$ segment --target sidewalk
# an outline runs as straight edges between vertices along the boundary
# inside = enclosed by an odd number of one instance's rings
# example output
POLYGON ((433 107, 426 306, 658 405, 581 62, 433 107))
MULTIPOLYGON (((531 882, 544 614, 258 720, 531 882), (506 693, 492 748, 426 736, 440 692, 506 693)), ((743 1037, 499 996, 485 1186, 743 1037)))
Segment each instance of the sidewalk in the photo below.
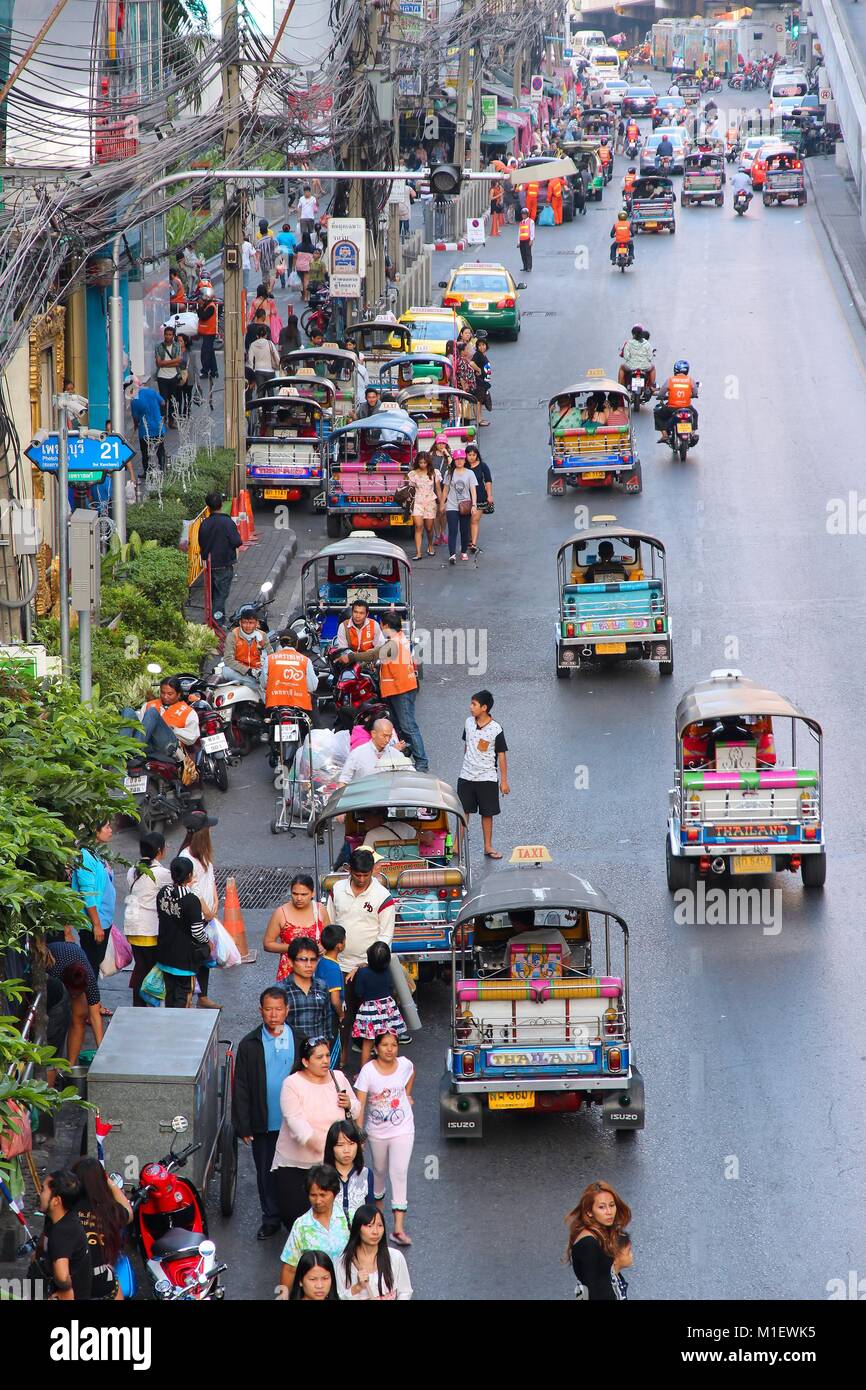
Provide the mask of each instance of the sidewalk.
POLYGON ((838 170, 833 156, 820 156, 804 161, 809 192, 833 251, 861 322, 866 328, 866 244, 856 202, 856 185, 851 181, 845 180, 838 170))
MULTIPOLYGON (((238 553, 234 579, 229 596, 227 612, 232 612, 243 603, 257 600, 262 583, 268 580, 272 585, 271 596, 276 596, 287 574, 298 547, 297 535, 293 530, 277 528, 273 512, 259 512, 255 519, 258 539, 252 541, 238 553)), ((187 620, 196 623, 204 623, 204 575, 191 588, 184 610, 187 620)))

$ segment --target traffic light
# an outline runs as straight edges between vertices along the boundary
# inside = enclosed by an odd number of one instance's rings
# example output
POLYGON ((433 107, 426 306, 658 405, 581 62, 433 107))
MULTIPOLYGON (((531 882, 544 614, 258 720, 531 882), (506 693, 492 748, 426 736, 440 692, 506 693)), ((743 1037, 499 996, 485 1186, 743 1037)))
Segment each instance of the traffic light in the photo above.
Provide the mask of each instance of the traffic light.
POLYGON ((459 191, 462 180, 462 173, 455 164, 438 164, 431 169, 429 181, 432 192, 438 197, 443 197, 455 194, 459 191))
POLYGON ((800 15, 798 11, 791 15, 791 38, 796 41, 798 39, 800 30, 800 15))

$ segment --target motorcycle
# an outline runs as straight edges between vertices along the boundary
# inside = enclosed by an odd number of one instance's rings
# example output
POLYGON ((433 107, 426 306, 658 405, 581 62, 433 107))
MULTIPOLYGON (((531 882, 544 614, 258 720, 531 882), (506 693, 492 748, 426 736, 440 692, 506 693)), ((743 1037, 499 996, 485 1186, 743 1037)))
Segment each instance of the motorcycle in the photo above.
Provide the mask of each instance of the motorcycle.
POLYGON ((633 262, 633 254, 631 248, 625 243, 616 245, 615 249, 614 266, 624 273, 627 267, 631 266, 633 262))
POLYGON ((330 293, 329 289, 324 285, 311 291, 309 303, 301 318, 301 327, 308 337, 315 332, 326 333, 332 317, 332 309, 330 293))
POLYGON ((725 158, 727 163, 732 164, 738 159, 742 151, 742 144, 739 139, 729 143, 726 147, 725 158))
POLYGON ((625 155, 627 159, 632 160, 637 159, 640 148, 640 139, 630 139, 625 146, 625 155))
MULTIPOLYGON (((179 744, 174 731, 160 718, 140 748, 128 758, 123 787, 135 797, 139 827, 145 832, 161 830, 173 821, 200 807, 200 780, 185 786, 182 779, 183 767, 177 756, 179 744)), ((121 711, 125 716, 137 720, 138 716, 135 710, 128 708, 121 711)))
POLYGON ((691 407, 681 407, 673 410, 671 419, 667 429, 667 442, 675 457, 685 462, 689 449, 694 447, 698 442, 699 436, 695 429, 694 418, 691 407))
POLYGON ((744 215, 748 209, 752 199, 752 194, 746 190, 740 190, 735 193, 733 203, 735 213, 740 216, 744 215))
MULTIPOLYGON (((256 746, 267 739, 266 726, 266 712, 261 688, 255 676, 240 673, 218 661, 208 673, 208 689, 230 752, 245 758, 256 746)), ((259 598, 255 608, 260 628, 267 633, 269 607, 273 601, 269 595, 273 586, 269 581, 261 586, 259 598)), ((230 616, 228 628, 237 627, 242 609, 238 609, 230 616)), ((273 642, 277 634, 268 632, 269 641, 273 642)), ((251 605, 242 605, 247 611, 251 605)))
POLYGON ((625 367, 626 384, 631 396, 632 409, 636 412, 640 411, 640 406, 652 398, 653 392, 647 383, 647 372, 642 368, 631 370, 625 367))
POLYGON ((222 792, 228 791, 228 770, 229 756, 227 736, 223 730, 221 715, 209 697, 212 686, 202 678, 182 673, 179 678, 182 683, 184 697, 196 712, 199 720, 200 740, 188 750, 194 758, 202 780, 215 786, 222 792))
MULTIPOLYGON (((218 1280, 228 1266, 216 1263, 216 1246, 208 1237, 204 1202, 193 1183, 177 1173, 201 1146, 195 1143, 175 1154, 173 1141, 168 1154, 161 1160, 147 1164, 141 1169, 138 1186, 131 1194, 134 1237, 150 1280, 155 1298, 161 1301, 187 1300, 204 1301, 222 1299, 225 1294, 218 1280)), ((185 1130, 186 1122, 179 1115, 171 1122, 176 1136, 185 1130)))

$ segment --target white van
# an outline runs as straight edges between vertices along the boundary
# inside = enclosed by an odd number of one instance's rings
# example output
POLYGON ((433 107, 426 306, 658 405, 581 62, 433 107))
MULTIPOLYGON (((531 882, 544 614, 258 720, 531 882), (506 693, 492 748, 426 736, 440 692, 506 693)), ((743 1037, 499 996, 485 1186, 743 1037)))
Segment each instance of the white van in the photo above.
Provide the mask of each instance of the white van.
POLYGON ((603 31, 597 30, 585 29, 583 30, 575 30, 571 33, 570 44, 573 56, 577 56, 583 49, 587 50, 598 47, 605 47, 609 44, 603 31))
POLYGON ((774 114, 774 102, 785 97, 802 97, 808 93, 808 80, 804 69, 786 69, 776 71, 771 81, 769 108, 770 114, 774 114))
POLYGON ((596 47, 591 50, 589 60, 591 70, 603 77, 618 77, 620 70, 620 61, 618 53, 614 48, 606 47, 596 47))

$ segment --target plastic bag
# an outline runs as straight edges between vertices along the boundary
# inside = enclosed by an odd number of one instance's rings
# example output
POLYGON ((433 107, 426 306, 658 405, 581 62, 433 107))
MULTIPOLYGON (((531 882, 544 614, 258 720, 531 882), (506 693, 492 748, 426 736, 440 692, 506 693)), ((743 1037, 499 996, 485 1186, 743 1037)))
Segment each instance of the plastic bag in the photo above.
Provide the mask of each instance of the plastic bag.
POLYGON ((29 1110, 15 1100, 8 1101, 9 1115, 6 1129, 0 1135, 0 1154, 5 1160, 10 1160, 26 1153, 32 1151, 32 1130, 29 1110))
POLYGON ((538 226, 550 226, 555 225, 555 219, 552 207, 546 205, 538 215, 538 226))
POLYGON ((111 926, 111 941, 109 949, 113 948, 116 970, 121 971, 125 969, 132 963, 133 957, 132 949, 124 934, 115 924, 111 926))
POLYGON ((299 288, 301 285, 300 275, 293 269, 289 275, 287 283, 289 288, 299 288))
POLYGON ((165 995, 165 977, 160 967, 156 965, 148 972, 139 989, 140 995, 147 1005, 154 1007, 159 1007, 164 1003, 165 995))
POLYGON ((99 978, 106 979, 118 972, 118 966, 116 960, 114 936, 110 935, 105 954, 99 968, 99 978))
POLYGON ((209 921, 206 928, 207 934, 211 944, 211 964, 221 968, 228 968, 241 964, 241 955, 231 935, 219 920, 214 918, 209 921))

